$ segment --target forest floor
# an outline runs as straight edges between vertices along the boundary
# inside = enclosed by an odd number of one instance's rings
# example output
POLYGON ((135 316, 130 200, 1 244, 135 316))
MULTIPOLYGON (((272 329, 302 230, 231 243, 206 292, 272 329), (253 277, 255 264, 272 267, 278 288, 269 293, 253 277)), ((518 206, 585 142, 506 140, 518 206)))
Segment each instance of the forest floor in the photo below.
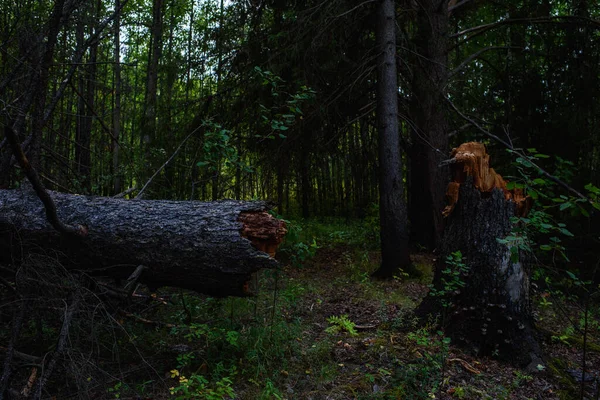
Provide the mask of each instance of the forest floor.
MULTIPOLYGON (((544 333, 540 338, 547 364, 532 372, 510 366, 492 357, 479 357, 466 349, 458 348, 432 324, 424 326, 413 317, 413 311, 427 293, 432 276, 433 255, 424 253, 412 254, 413 263, 424 273, 420 279, 372 280, 370 275, 379 263, 378 251, 346 244, 338 240, 319 247, 315 242, 302 247, 307 254, 286 256, 281 271, 263 271, 258 282, 260 289, 258 297, 246 299, 216 299, 170 290, 160 291, 156 296, 163 304, 158 307, 149 306, 137 313, 139 320, 125 319, 121 322, 135 339, 135 354, 148 354, 142 367, 131 360, 131 373, 121 373, 123 379, 115 380, 95 398, 258 399, 580 399, 582 342, 569 320, 579 321, 579 312, 573 303, 559 302, 544 291, 535 292, 534 303, 537 325, 544 333), (158 324, 143 323, 152 321, 169 321, 158 324)), ((590 319, 586 367, 587 384, 584 398, 597 399, 600 367, 600 325, 596 319, 590 319)))
MULTIPOLYGON (((342 246, 317 251, 316 257, 302 268, 286 267, 288 284, 301 283, 304 289, 291 310, 283 312, 290 318, 302 318, 302 335, 297 339, 301 344, 299 353, 290 360, 281 398, 312 399, 549 399, 579 398, 579 385, 576 381, 580 373, 581 351, 576 340, 570 343, 565 337, 543 342, 544 350, 553 367, 541 366, 539 371, 529 372, 511 366, 492 358, 480 358, 463 349, 456 347, 439 331, 431 325, 421 327, 411 313, 428 292, 432 276, 433 255, 429 254, 412 254, 413 261, 423 274, 419 280, 371 280, 364 270, 379 264, 379 254, 374 251, 360 254, 354 249, 342 246), (354 325, 355 336, 343 328, 344 324, 330 320, 332 316, 344 316, 354 325), (338 332, 330 333, 332 325, 340 328, 338 332)), ((568 325, 557 326, 559 316, 550 311, 537 308, 537 315, 544 314, 540 326, 553 331, 570 332, 568 325)), ((600 370, 599 353, 588 353, 587 376, 597 376, 600 370)), ((591 398, 597 391, 597 386, 588 385, 585 396, 591 398)))

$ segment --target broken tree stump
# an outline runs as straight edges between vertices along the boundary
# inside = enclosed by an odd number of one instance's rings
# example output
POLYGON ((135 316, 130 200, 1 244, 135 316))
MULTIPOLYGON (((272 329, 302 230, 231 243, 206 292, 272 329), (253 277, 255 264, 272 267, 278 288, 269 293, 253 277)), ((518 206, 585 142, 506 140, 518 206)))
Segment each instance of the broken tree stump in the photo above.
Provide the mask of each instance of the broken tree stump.
POLYGON ((139 281, 151 287, 173 286, 193 290, 213 296, 242 296, 250 294, 249 284, 252 274, 261 268, 274 268, 278 263, 273 257, 286 232, 284 222, 271 216, 266 203, 227 200, 215 202, 136 200, 81 196, 49 192, 56 205, 58 216, 63 223, 84 226, 88 232, 85 237, 58 234, 48 222, 41 202, 32 190, 0 190, 0 263, 9 264, 18 263, 33 253, 49 255, 58 259, 68 269, 82 270, 90 274, 126 279, 140 264, 146 267, 139 281))
POLYGON ((512 217, 525 215, 531 207, 531 199, 520 190, 507 190, 505 180, 489 166, 489 157, 483 144, 471 142, 464 144, 453 150, 450 162, 453 181, 448 185, 447 194, 448 205, 444 211, 446 222, 440 253, 436 263, 432 293, 419 306, 418 313, 422 315, 441 315, 446 334, 456 343, 465 345, 473 349, 479 354, 496 355, 502 359, 521 365, 539 362, 540 350, 535 338, 529 296, 529 280, 526 268, 521 261, 516 259, 507 245, 498 240, 506 238, 513 229, 512 217), (461 251, 464 268, 455 279, 452 274, 457 267, 447 262, 447 257, 456 251, 461 251))

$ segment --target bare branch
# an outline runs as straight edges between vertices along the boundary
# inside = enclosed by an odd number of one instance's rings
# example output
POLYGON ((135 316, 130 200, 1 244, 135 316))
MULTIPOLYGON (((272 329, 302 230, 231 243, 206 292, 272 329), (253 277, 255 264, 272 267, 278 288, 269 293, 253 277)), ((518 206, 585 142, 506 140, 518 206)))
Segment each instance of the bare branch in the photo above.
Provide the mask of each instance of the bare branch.
POLYGON ((2 284, 14 294, 17 295, 18 293, 11 283, 1 276, 0 277, 0 283, 2 284))
POLYGON ((452 137, 456 135, 462 131, 470 127, 471 127, 471 125, 470 123, 466 123, 461 126, 453 131, 452 131, 448 133, 448 137, 452 137))
POLYGON ((449 76, 451 77, 457 73, 468 64, 472 61, 477 58, 483 53, 490 50, 501 49, 521 49, 520 47, 512 46, 491 46, 479 50, 468 57, 459 65, 450 72, 449 76))
POLYGON ((600 29, 600 21, 586 17, 571 15, 565 16, 540 17, 524 18, 505 19, 491 23, 477 26, 469 28, 451 35, 450 38, 456 38, 474 32, 474 34, 464 39, 463 43, 480 34, 500 26, 514 24, 535 24, 573 22, 575 23, 586 24, 595 26, 595 28, 600 29))
POLYGON ((592 200, 562 180, 548 172, 534 162, 532 158, 527 155, 520 149, 513 147, 512 143, 510 143, 493 134, 479 125, 478 123, 461 112, 450 99, 446 99, 454 111, 462 118, 467 121, 475 127, 482 133, 487 136, 504 145, 505 147, 526 160, 544 176, 565 189, 577 197, 586 201, 591 204, 593 204, 592 200))
POLYGON ((448 10, 449 13, 451 13, 457 9, 468 3, 473 0, 463 0, 459 2, 451 5, 449 5, 448 10))
POLYGON ((119 8, 114 10, 112 14, 99 24, 94 33, 87 39, 82 47, 75 56, 71 67, 61 82, 60 86, 54 95, 49 105, 44 114, 43 124, 45 125, 50 118, 59 101, 62 97, 67 86, 70 82, 76 70, 89 46, 99 39, 100 36, 103 31, 114 19, 127 3, 129 0, 123 0, 119 8))
POLYGON ((113 198, 123 198, 128 195, 138 190, 138 187, 133 187, 113 196, 113 198))
POLYGON ((47 367, 43 369, 34 391, 34 399, 41 399, 42 390, 48 379, 51 375, 59 358, 63 352, 65 348, 69 332, 70 325, 75 311, 78 307, 80 299, 79 293, 73 293, 70 303, 66 305, 63 322, 56 348, 49 362, 47 367))
POLYGON ((201 126, 192 131, 180 144, 177 149, 176 149, 168 160, 154 173, 142 188, 134 199, 138 200, 143 198, 143 194, 146 189, 157 175, 171 162, 178 153, 182 147, 192 135, 198 131, 198 130, 204 126, 201 126))
MULTIPOLYGON (((14 357, 31 364, 39 364, 43 361, 41 357, 32 355, 25 353, 20 352, 16 350, 13 350, 13 355, 14 357)), ((8 348, 0 346, 0 351, 3 352, 7 352, 8 348)))
POLYGON ((18 141, 17 136, 10 126, 6 125, 4 131, 8 141, 16 158, 28 179, 32 185, 35 192, 44 205, 48 222, 60 233, 74 235, 83 237, 87 235, 87 228, 81 225, 76 227, 64 224, 57 216, 57 210, 54 202, 46 190, 36 170, 31 165, 27 159, 18 141))
POLYGON ((377 1, 375 0, 367 0, 360 4, 347 11, 340 14, 335 17, 336 18, 338 18, 350 13, 361 7, 365 5, 377 1))
POLYGON ((124 290, 128 293, 128 297, 131 297, 136 287, 140 277, 146 269, 147 268, 143 265, 139 265, 132 274, 128 277, 127 282, 124 287, 124 290))

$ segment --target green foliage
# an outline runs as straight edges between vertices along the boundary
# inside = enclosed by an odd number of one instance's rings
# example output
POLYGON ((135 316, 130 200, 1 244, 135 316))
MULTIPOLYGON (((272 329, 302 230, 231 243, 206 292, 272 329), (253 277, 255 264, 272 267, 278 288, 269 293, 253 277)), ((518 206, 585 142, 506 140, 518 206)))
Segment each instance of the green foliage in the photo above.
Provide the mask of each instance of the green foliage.
POLYGON ((345 265, 349 273, 349 276, 352 281, 359 282, 366 286, 370 284, 371 280, 370 275, 375 271, 378 266, 371 261, 369 250, 360 250, 356 249, 343 252, 341 258, 345 265))
POLYGON ((287 94, 287 98, 284 104, 277 104, 270 108, 259 103, 261 120, 268 133, 265 135, 255 135, 256 138, 273 140, 277 137, 284 140, 287 136, 283 133, 289 130, 291 126, 295 124, 297 120, 302 119, 303 113, 301 109, 302 104, 315 98, 316 92, 304 85, 300 86, 298 92, 294 93, 284 93, 280 86, 286 82, 283 79, 270 71, 261 69, 259 66, 255 66, 254 71, 262 85, 268 87, 272 98, 275 99, 287 94))
MULTIPOLYGON (((564 217, 564 213, 568 211, 570 217, 584 216, 589 217, 592 208, 600 209, 598 198, 600 190, 591 183, 585 186, 588 198, 586 199, 575 196, 571 193, 567 195, 558 192, 559 188, 556 182, 545 175, 529 160, 537 162, 552 158, 547 155, 539 153, 535 148, 529 148, 527 152, 529 159, 517 157, 514 165, 518 173, 516 180, 507 184, 508 189, 519 188, 524 189, 528 195, 535 199, 534 208, 527 217, 515 217, 513 221, 514 231, 505 238, 499 238, 498 241, 508 246, 511 251, 512 261, 516 262, 521 251, 531 253, 537 250, 551 254, 559 254, 565 261, 569 261, 564 242, 565 239, 573 238, 574 234, 568 229, 566 223, 555 221, 556 216, 564 217)), ((569 182, 575 173, 573 163, 556 156, 554 158, 556 162, 556 176, 569 182)))
POLYGON ((347 332, 351 336, 357 336, 358 334, 355 328, 356 324, 349 319, 347 314, 337 316, 331 316, 327 318, 327 320, 331 326, 325 329, 326 333, 335 334, 341 332, 347 332))
POLYGON ((111 387, 107 389, 107 392, 115 399, 120 399, 122 395, 122 391, 123 391, 125 385, 120 381, 118 381, 111 387))
POLYGON ((513 382, 513 387, 518 387, 523 385, 533 380, 533 376, 526 374, 519 370, 515 370, 515 378, 513 382))
POLYGON ((413 342, 419 347, 422 354, 415 362, 407 363, 399 363, 397 367, 393 382, 395 387, 392 393, 399 398, 428 399, 435 398, 436 395, 446 383, 445 375, 445 366, 449 348, 450 338, 445 337, 441 331, 438 331, 433 334, 426 327, 407 333, 407 339, 413 342))
POLYGON ((178 400, 196 399, 211 400, 221 400, 227 398, 231 398, 235 397, 235 392, 232 386, 233 383, 232 378, 235 373, 235 369, 233 369, 231 376, 226 376, 219 379, 213 384, 210 384, 209 380, 204 376, 200 374, 193 374, 188 377, 180 374, 178 370, 171 370, 171 378, 177 379, 178 384, 169 389, 173 399, 178 400))
POLYGON ((204 168, 213 173, 218 171, 221 162, 224 162, 225 167, 238 166, 249 172, 252 170, 244 164, 239 162, 239 158, 237 149, 231 142, 231 131, 222 127, 222 125, 211 120, 205 120, 202 124, 204 131, 201 160, 195 164, 199 167, 204 168))
POLYGON ((432 284, 430 287, 429 295, 438 298, 445 309, 452 305, 452 296, 458 291, 465 286, 465 277, 469 272, 469 268, 464 261, 461 250, 458 250, 448 255, 445 262, 446 266, 441 272, 441 286, 437 288, 432 284))
MULTIPOLYGON (((285 240, 280 249, 284 251, 298 243, 302 242, 308 245, 314 240, 323 247, 345 246, 368 250, 377 249, 379 245, 379 223, 378 216, 370 214, 363 220, 351 220, 339 218, 331 218, 300 220, 286 220, 288 231, 285 240)), ((373 213, 377 213, 377 207, 373 207, 373 213)))
POLYGON ((319 247, 316 242, 316 239, 313 238, 312 242, 310 244, 302 242, 297 243, 293 245, 291 252, 291 260, 293 266, 299 267, 303 267, 304 263, 315 256, 317 251, 319 247))
POLYGON ((184 328, 174 328, 170 331, 173 335, 182 334, 184 338, 190 342, 198 342, 202 343, 206 346, 222 346, 227 344, 233 348, 237 348, 238 346, 239 332, 216 326, 209 326, 208 324, 192 323, 184 328))
MULTIPOLYGON (((580 317, 563 328, 563 332, 552 335, 554 341, 570 345, 573 340, 578 341, 577 335, 581 338, 584 355, 592 345, 589 339, 597 335, 598 325, 597 320, 594 316, 594 309, 590 307, 590 300, 600 289, 594 287, 591 280, 584 280, 580 274, 569 265, 568 246, 576 236, 567 227, 567 222, 574 226, 583 218, 587 219, 595 211, 600 209, 598 201, 600 190, 592 183, 585 185, 585 196, 570 189, 565 195, 562 185, 539 170, 534 164, 552 157, 538 153, 536 149, 527 149, 530 158, 526 159, 522 157, 516 159, 516 168, 521 178, 521 184, 516 183, 510 186, 523 188, 535 201, 535 207, 528 216, 513 219, 513 233, 498 242, 505 244, 510 248, 513 262, 518 261, 519 253, 524 252, 536 255, 539 260, 532 277, 547 289, 539 297, 539 305, 548 318, 557 318, 570 320, 571 316, 558 317, 552 310, 557 308, 564 314, 564 302, 581 305, 580 317), (563 303, 558 308, 556 303, 563 303)), ((555 156, 555 176, 569 183, 576 174, 574 163, 555 156)), ((517 387, 533 378, 529 376, 518 374, 511 386, 517 387)), ((539 365, 538 369, 543 370, 545 366, 539 365)))
POLYGON ((275 304, 272 291, 266 291, 266 287, 275 283, 276 276, 272 275, 273 271, 264 271, 260 276, 261 296, 257 298, 203 299, 186 294, 184 303, 190 312, 197 310, 201 317, 211 319, 208 323, 193 322, 188 324, 181 323, 170 331, 170 342, 187 341, 191 350, 177 356, 175 367, 171 372, 174 383, 170 390, 173 398, 178 399, 196 398, 203 399, 216 399, 237 398, 233 384, 240 379, 255 382, 257 389, 256 398, 276 398, 281 394, 277 386, 278 380, 276 371, 285 370, 290 354, 294 354, 298 343, 296 339, 299 335, 299 321, 286 319, 298 298, 304 291, 303 287, 292 282, 288 283, 278 291, 278 297, 275 304))
POLYGON ((271 379, 267 378, 265 381, 264 387, 260 395, 259 399, 262 400, 273 400, 271 399, 279 400, 283 400, 284 398, 280 391, 279 391, 271 380, 271 379))
POLYGON ((288 256, 290 261, 293 266, 298 268, 303 267, 306 262, 315 256, 319 247, 314 236, 309 240, 303 232, 303 224, 296 222, 297 221, 284 220, 286 224, 288 231, 286 235, 285 240, 281 247, 279 248, 279 252, 288 256))

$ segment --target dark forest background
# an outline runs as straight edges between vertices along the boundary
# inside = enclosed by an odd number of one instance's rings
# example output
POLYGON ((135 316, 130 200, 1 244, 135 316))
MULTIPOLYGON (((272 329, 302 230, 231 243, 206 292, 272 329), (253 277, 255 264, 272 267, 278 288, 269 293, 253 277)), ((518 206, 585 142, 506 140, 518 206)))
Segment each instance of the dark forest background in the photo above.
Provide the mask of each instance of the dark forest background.
MULTIPOLYGON (((523 221, 529 232, 506 239, 509 246, 535 252, 535 262, 575 279, 571 285, 597 285, 600 177, 600 2, 587 0, 402 0, 393 2, 376 0, 242 0, 0 0, 0 124, 15 133, 26 155, 47 189, 68 193, 132 198, 211 201, 223 199, 270 200, 277 214, 291 221, 291 234, 287 257, 294 263, 313 257, 319 246, 312 237, 294 234, 295 223, 311 225, 311 220, 350 226, 360 220, 365 240, 377 247, 381 236, 408 235, 412 251, 434 251, 442 241, 444 194, 450 177, 446 164, 452 148, 469 141, 484 142, 492 158, 491 165, 514 187, 525 189, 534 201, 533 215, 523 221), (397 151, 402 190, 395 192, 406 211, 399 231, 384 225, 390 209, 380 209, 383 190, 379 183, 391 165, 382 159, 382 122, 376 112, 381 94, 381 8, 384 3, 394 6, 395 68, 392 96, 396 96, 399 146, 397 151)), ((0 140, 0 189, 14 189, 23 185, 24 176, 4 135, 0 140)), ((409 265, 393 259, 409 272, 409 265)))
MULTIPOLYGON (((1 43, 2 123, 14 125, 29 152, 36 155, 45 184, 51 189, 97 195, 113 195, 134 187, 141 188, 149 177, 178 150, 170 163, 162 170, 146 193, 148 198, 212 200, 224 198, 261 198, 276 201, 283 215, 362 217, 378 199, 378 162, 375 114, 375 1, 351 2, 240 1, 236 2, 161 0, 152 1, 90 2, 64 0, 55 3, 34 1, 2 2, 1 43)), ((598 183, 598 40, 597 4, 589 1, 521 1, 483 2, 472 0, 447 5, 442 2, 397 2, 397 56, 400 135, 407 167, 405 173, 409 203, 417 216, 427 171, 421 164, 425 153, 433 150, 446 159, 451 146, 470 139, 486 141, 500 170, 509 175, 510 158, 501 145, 482 134, 469 119, 518 148, 532 148, 551 157, 543 163, 549 171, 565 175, 575 187, 598 183), (438 146, 435 129, 445 117, 443 146, 438 146)), ((3 140, 2 187, 14 186, 20 175, 9 167, 7 147, 3 140)), ((424 221, 410 221, 417 231, 424 221)))

